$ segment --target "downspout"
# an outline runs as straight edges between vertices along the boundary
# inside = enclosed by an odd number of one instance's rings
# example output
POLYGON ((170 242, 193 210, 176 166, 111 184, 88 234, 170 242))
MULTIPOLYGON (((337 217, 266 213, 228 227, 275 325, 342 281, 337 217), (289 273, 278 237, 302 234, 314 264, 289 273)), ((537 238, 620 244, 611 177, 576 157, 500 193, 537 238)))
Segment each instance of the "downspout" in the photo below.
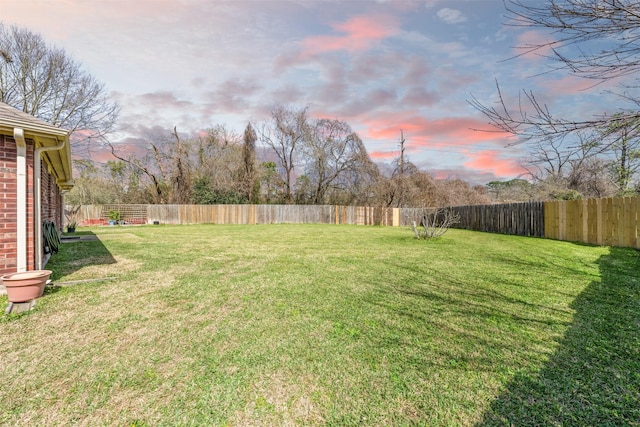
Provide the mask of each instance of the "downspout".
POLYGON ((55 146, 47 147, 40 147, 35 150, 34 157, 34 180, 35 186, 34 203, 33 203, 35 215, 35 246, 36 268, 39 270, 43 268, 42 249, 42 215, 40 207, 41 203, 41 152, 62 150, 67 142, 64 139, 61 143, 55 146))
POLYGON ((26 161, 26 142, 24 136, 24 130, 20 128, 15 128, 13 133, 17 148, 16 163, 17 180, 16 199, 17 206, 16 233, 17 238, 16 245, 16 264, 16 268, 17 272, 25 272, 27 269, 27 206, 26 196, 27 186, 26 161))

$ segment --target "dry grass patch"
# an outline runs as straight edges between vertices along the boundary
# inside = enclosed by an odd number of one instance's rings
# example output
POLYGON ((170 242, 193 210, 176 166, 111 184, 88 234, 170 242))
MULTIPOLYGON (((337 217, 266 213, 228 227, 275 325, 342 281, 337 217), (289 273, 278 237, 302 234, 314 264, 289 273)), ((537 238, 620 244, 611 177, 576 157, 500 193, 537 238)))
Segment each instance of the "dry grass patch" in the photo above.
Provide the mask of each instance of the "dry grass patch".
POLYGON ((106 277, 116 275, 121 275, 139 270, 141 266, 140 262, 132 259, 116 255, 117 256, 110 256, 88 257, 84 259, 73 261, 68 263, 68 267, 76 269, 73 275, 69 275, 64 279, 71 280, 75 277, 90 278, 95 278, 106 277))
POLYGON ((316 379, 309 377, 297 377, 279 371, 273 373, 267 378, 262 379, 252 385, 247 404, 241 411, 237 411, 229 421, 229 425, 246 426, 255 426, 272 425, 285 426, 308 425, 321 425, 324 421, 320 408, 314 400, 326 394, 321 389, 316 379))

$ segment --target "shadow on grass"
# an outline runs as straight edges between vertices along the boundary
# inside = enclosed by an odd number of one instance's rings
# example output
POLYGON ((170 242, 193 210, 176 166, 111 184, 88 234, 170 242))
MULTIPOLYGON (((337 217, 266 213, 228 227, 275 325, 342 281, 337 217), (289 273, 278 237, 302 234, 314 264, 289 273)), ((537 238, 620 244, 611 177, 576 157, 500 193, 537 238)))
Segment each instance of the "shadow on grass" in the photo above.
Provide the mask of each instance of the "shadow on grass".
POLYGON ((116 260, 94 233, 89 231, 83 231, 77 233, 64 235, 58 253, 54 254, 47 263, 46 268, 53 272, 51 277, 54 281, 69 275, 82 268, 91 265, 104 265, 115 264, 116 260))
MULTIPOLYGON (((54 294, 60 291, 61 287, 56 285, 56 281, 84 267, 91 265, 105 265, 117 263, 111 254, 94 233, 87 231, 76 233, 63 235, 62 242, 57 253, 53 254, 48 261, 45 268, 52 271, 50 278, 54 282, 47 286, 44 291, 44 296, 54 294)), ((16 321, 33 313, 28 309, 20 309, 18 311, 0 318, 1 321, 16 321)))
POLYGON ((610 253, 598 259, 601 281, 591 283, 572 303, 575 313, 573 322, 560 342, 558 350, 537 374, 515 376, 507 386, 505 391, 494 401, 477 426, 525 426, 558 425, 595 426, 640 426, 640 252, 632 249, 611 248, 610 253))

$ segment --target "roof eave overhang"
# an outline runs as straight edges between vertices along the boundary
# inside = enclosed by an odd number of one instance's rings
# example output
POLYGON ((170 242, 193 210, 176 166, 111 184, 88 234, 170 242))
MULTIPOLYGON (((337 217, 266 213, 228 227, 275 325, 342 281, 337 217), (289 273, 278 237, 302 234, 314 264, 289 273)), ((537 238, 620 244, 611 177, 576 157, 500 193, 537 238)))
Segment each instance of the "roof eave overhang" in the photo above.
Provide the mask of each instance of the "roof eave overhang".
POLYGON ((73 182, 69 131, 51 126, 40 125, 3 118, 0 124, 0 133, 8 135, 13 135, 13 129, 18 128, 23 129, 25 138, 33 140, 35 144, 35 148, 46 147, 54 147, 59 145, 63 142, 65 143, 63 149, 44 152, 43 157, 49 168, 49 172, 56 178, 57 185, 63 190, 67 190, 73 188, 73 182))

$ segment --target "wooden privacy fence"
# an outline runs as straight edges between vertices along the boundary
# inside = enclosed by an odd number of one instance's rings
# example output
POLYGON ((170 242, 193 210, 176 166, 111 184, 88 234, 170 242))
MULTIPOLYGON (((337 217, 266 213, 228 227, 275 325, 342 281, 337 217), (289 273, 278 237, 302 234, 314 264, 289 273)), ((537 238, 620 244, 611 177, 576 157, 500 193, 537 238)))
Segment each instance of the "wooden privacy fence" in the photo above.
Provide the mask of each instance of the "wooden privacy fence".
POLYGON ((130 224, 151 224, 155 222, 162 224, 191 224, 202 223, 227 224, 307 223, 402 226, 400 209, 394 208, 343 206, 327 205, 243 205, 82 205, 77 214, 77 220, 80 225, 108 225, 110 212, 118 212, 121 221, 130 224))
MULTIPOLYGON (((602 245, 640 248, 640 198, 636 197, 520 203, 493 205, 462 206, 450 208, 460 216, 460 223, 454 227, 478 231, 540 237, 602 245)), ((163 224, 192 224, 199 223, 232 224, 309 223, 397 226, 410 226, 413 221, 418 221, 423 210, 415 208, 397 208, 314 205, 86 205, 80 207, 76 219, 80 225, 107 225, 110 211, 120 212, 120 219, 129 224, 144 224, 157 222, 163 224)))
POLYGON ((612 198, 545 202, 545 237, 555 239, 609 246, 640 248, 640 197, 627 197, 623 198, 612 198))
POLYGON ((505 204, 460 206, 451 208, 454 213, 459 215, 461 221, 452 227, 487 232, 525 236, 544 237, 544 217, 545 206, 544 202, 529 202, 527 203, 515 203, 505 204))
POLYGON ((460 217, 460 223, 454 227, 480 231, 547 238, 600 245, 640 248, 640 197, 626 197, 580 200, 536 202, 493 205, 461 206, 452 208, 460 217))

